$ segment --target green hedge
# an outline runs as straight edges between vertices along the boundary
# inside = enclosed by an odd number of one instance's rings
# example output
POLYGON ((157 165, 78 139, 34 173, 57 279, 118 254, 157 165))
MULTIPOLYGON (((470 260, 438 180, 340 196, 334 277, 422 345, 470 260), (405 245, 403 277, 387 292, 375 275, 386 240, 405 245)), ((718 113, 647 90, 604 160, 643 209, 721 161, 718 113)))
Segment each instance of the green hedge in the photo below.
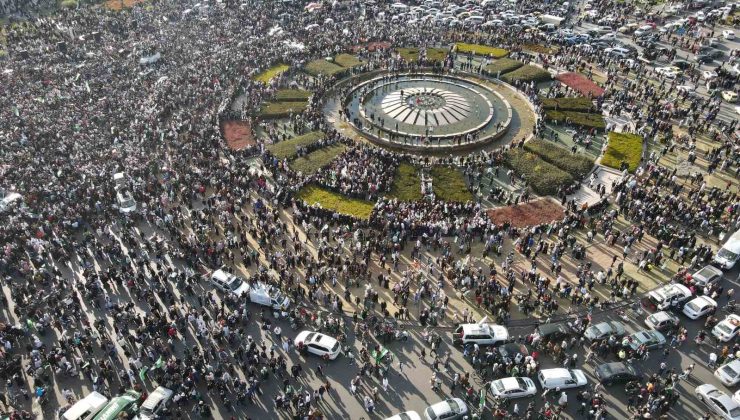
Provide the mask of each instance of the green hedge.
POLYGON ((643 138, 635 134, 610 132, 608 136, 608 141, 607 148, 601 160, 602 165, 618 169, 621 167, 622 162, 627 162, 629 166, 629 171, 634 172, 640 164, 643 148, 643 138))
POLYGON ((298 89, 281 89, 276 92, 275 99, 276 101, 285 102, 303 102, 308 100, 312 94, 312 92, 304 90, 298 89))
POLYGON ((78 6, 78 1, 76 0, 64 0, 60 2, 61 7, 70 9, 77 8, 78 6))
POLYGON ((359 66, 363 64, 363 61, 359 60, 356 56, 344 53, 345 54, 340 54, 334 57, 334 62, 340 66, 345 68, 349 68, 359 66))
POLYGON ((269 145, 266 148, 271 154, 279 159, 290 159, 296 156, 298 148, 307 146, 317 142, 324 138, 325 134, 320 131, 314 131, 306 134, 289 139, 284 141, 269 145))
POLYGON ((518 176, 523 177, 535 193, 542 195, 555 195, 560 187, 573 184, 575 180, 570 174, 547 162, 537 155, 521 149, 513 149, 506 152, 504 157, 506 165, 512 169, 518 176))
POLYGON ((558 111, 551 109, 545 109, 545 117, 547 121, 555 122, 562 122, 569 121, 571 124, 586 128, 593 128, 599 130, 605 130, 606 124, 602 115, 597 113, 587 113, 568 111, 558 111))
POLYGON ((307 102, 288 101, 279 101, 275 102, 268 102, 263 104, 258 114, 261 118, 270 119, 287 117, 292 114, 297 114, 302 112, 307 108, 308 104, 307 102))
MULTIPOLYGON (((409 62, 413 62, 418 60, 420 56, 420 48, 397 48, 396 51, 398 52, 402 59, 409 62)), ((426 54, 427 60, 432 61, 442 61, 447 57, 448 50, 444 48, 426 48, 426 54)))
POLYGON ((528 151, 537 155, 547 162, 570 174, 577 180, 582 180, 590 172, 594 165, 594 160, 584 155, 574 154, 569 150, 558 146, 550 142, 542 140, 533 140, 525 143, 524 148, 528 151))
POLYGON ((325 209, 334 211, 339 213, 366 220, 370 218, 374 207, 373 203, 368 201, 352 198, 311 184, 303 187, 295 197, 301 200, 312 206, 317 204, 325 209))
POLYGON ((332 162, 335 158, 346 150, 346 146, 342 144, 336 144, 319 149, 295 159, 290 163, 290 167, 295 171, 301 172, 305 176, 311 175, 332 162))
POLYGON ((254 78, 255 80, 266 84, 270 82, 273 78, 286 71, 291 67, 286 64, 279 64, 274 66, 273 66, 266 70, 258 74, 254 78))
POLYGON ((432 166, 431 171, 432 183, 433 191, 436 197, 444 201, 455 202, 465 202, 473 200, 473 195, 469 190, 461 171, 455 168, 444 166, 432 166))
POLYGON ((500 71, 502 75, 508 73, 517 69, 523 66, 524 64, 516 60, 511 59, 507 58, 503 58, 497 60, 491 64, 488 65, 484 68, 486 72, 494 76, 500 71))
POLYGON ((504 57, 509 53, 505 49, 482 45, 477 44, 459 43, 454 44, 458 53, 471 53, 477 55, 487 56, 491 56, 494 58, 500 58, 504 57))
POLYGON ((331 76, 335 74, 345 70, 345 68, 324 59, 318 59, 307 63, 304 69, 307 73, 313 76, 331 76))
POLYGON ((419 169, 410 163, 401 162, 396 170, 392 187, 388 195, 390 197, 403 201, 411 202, 421 200, 423 197, 421 191, 421 178, 419 174, 419 169))
POLYGON ((525 65, 502 76, 503 80, 509 83, 512 83, 516 81, 529 82, 533 81, 538 82, 550 81, 552 77, 549 72, 539 67, 531 65, 525 65))
POLYGON ((596 108, 595 107, 589 98, 581 96, 582 97, 566 98, 542 98, 541 100, 543 109, 552 109, 560 111, 569 111, 588 112, 596 108))

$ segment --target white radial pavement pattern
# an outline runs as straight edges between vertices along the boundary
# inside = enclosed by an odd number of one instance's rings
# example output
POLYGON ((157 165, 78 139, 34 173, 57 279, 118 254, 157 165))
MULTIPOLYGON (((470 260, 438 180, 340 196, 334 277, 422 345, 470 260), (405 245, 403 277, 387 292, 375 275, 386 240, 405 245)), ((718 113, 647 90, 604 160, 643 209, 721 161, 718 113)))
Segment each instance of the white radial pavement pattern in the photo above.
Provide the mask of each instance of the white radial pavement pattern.
POLYGON ((407 124, 423 126, 442 126, 459 122, 467 117, 471 111, 469 102, 461 95, 444 89, 418 87, 416 88, 398 89, 388 94, 382 99, 381 108, 389 117, 407 124))

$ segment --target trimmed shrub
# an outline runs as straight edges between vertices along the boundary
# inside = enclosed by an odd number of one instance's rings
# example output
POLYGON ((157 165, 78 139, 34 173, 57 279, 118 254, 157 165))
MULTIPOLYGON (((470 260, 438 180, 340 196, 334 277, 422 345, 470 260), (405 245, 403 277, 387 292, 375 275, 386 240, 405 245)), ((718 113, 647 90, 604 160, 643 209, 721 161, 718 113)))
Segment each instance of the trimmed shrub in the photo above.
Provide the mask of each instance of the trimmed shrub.
POLYGON ((568 98, 542 98, 541 100, 543 109, 552 109, 560 111, 568 111, 589 112, 596 108, 593 104, 590 98, 580 96, 582 97, 568 98))
POLYGON ((324 59, 318 59, 313 61, 312 61, 305 65, 304 70, 309 74, 316 77, 321 76, 331 76, 335 74, 345 70, 344 68, 338 65, 324 59))
POLYGON ((517 81, 528 82, 542 82, 551 80, 551 76, 549 72, 539 67, 531 65, 525 65, 502 76, 503 80, 509 83, 512 83, 517 81))
POLYGON ((473 200, 473 195, 469 190, 461 171, 455 168, 444 166, 433 166, 431 169, 432 183, 433 191, 436 197, 444 201, 455 202, 465 202, 473 200))
POLYGON ((605 130, 606 124, 601 114, 593 113, 586 113, 567 111, 558 111, 551 109, 545 109, 545 116, 547 121, 564 122, 568 121, 570 123, 574 125, 586 128, 593 128, 599 130, 605 130))
POLYGON ((584 155, 574 154, 571 151, 544 140, 533 140, 525 143, 524 149, 539 156, 540 158, 572 175, 577 180, 582 180, 590 172, 594 165, 594 160, 584 155))
POLYGON ((319 141, 325 137, 324 133, 320 131, 313 131, 300 136, 294 137, 288 140, 269 145, 266 148, 272 155, 279 159, 289 159, 296 156, 298 148, 305 147, 319 141))
MULTIPOLYGON (((418 60, 420 56, 420 48, 397 48, 396 51, 400 54, 401 58, 408 62, 413 62, 418 60)), ((443 48, 426 48, 426 54, 427 60, 432 61, 442 61, 446 58, 448 50, 443 48)))
POLYGON ((281 89, 276 92, 275 99, 276 101, 285 102, 303 102, 308 100, 312 94, 312 92, 304 90, 298 89, 281 89))
POLYGON ((279 64, 274 66, 273 66, 268 69, 261 72, 254 77, 254 80, 267 84, 275 77, 288 70, 290 66, 286 64, 279 64))
POLYGON ((61 7, 70 9, 77 8, 78 6, 78 1, 76 0, 64 0, 60 2, 61 7))
POLYGON ((601 160, 602 165, 618 169, 620 169, 623 161, 627 163, 629 172, 634 172, 639 165, 642 157, 643 145, 643 138, 637 134, 610 132, 608 136, 608 141, 607 148, 601 160))
POLYGON ((458 53, 471 53, 477 55, 487 56, 491 56, 494 58, 502 58, 506 56, 509 52, 505 49, 482 45, 477 44, 459 43, 454 44, 458 53))
POLYGON ((406 162, 401 162, 396 170, 392 187, 388 195, 390 197, 403 201, 411 202, 421 200, 423 197, 421 191, 421 178, 419 174, 419 169, 413 165, 406 162))
POLYGON ((263 104, 258 114, 261 118, 270 119, 287 117, 293 114, 297 114, 302 112, 307 108, 308 104, 307 102, 288 101, 282 101, 278 102, 268 102, 263 104))
POLYGON ((360 219, 368 220, 372 213, 374 206, 372 202, 349 197, 320 187, 316 185, 311 184, 305 186, 297 193, 296 198, 302 200, 312 206, 317 204, 323 208, 360 219))
POLYGON ((576 181, 570 174, 547 162, 537 155, 521 149, 513 149, 506 152, 504 157, 506 165, 512 169, 517 175, 525 179, 528 185, 536 193, 542 195, 555 195, 560 187, 567 186, 572 184, 576 181))
POLYGON ((362 65, 363 61, 359 60, 356 56, 344 53, 346 54, 340 54, 334 57, 334 62, 340 66, 346 68, 350 68, 362 65))
POLYGON ((290 167, 295 171, 301 172, 305 176, 311 175, 329 164, 340 154, 346 150, 346 146, 342 144, 336 144, 319 149, 295 159, 290 163, 290 167))
POLYGON ((500 70, 502 75, 508 73, 517 69, 523 66, 524 64, 516 60, 511 59, 507 58, 501 58, 490 64, 485 67, 484 70, 491 75, 496 76, 500 70))

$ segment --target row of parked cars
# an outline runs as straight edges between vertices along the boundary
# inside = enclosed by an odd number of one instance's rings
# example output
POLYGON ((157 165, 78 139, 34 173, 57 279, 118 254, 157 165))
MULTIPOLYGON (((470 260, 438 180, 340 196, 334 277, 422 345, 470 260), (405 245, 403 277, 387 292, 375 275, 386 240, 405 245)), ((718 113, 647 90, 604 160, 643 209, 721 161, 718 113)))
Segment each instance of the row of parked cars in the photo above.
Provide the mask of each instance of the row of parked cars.
POLYGON ((173 390, 160 386, 150 393, 144 402, 139 405, 141 394, 133 390, 128 391, 121 395, 110 399, 98 392, 91 393, 60 413, 59 418, 63 420, 113 420, 121 418, 131 418, 135 420, 152 420, 158 418, 166 409, 173 394, 173 390))

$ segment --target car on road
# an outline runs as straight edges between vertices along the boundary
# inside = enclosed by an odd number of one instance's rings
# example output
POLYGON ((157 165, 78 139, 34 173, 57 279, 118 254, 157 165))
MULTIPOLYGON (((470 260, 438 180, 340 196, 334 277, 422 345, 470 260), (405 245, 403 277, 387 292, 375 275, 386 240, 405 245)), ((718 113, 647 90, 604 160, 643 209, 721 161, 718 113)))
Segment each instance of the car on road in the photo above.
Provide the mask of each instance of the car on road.
POLYGON ((509 340, 509 333, 506 327, 499 325, 486 322, 489 317, 485 317, 477 323, 473 324, 460 324, 453 333, 453 343, 458 345, 473 344, 492 346, 505 343, 509 340))
POLYGON ((699 386, 695 389, 695 393, 698 399, 707 405, 708 407, 722 418, 729 420, 740 420, 740 404, 731 397, 718 389, 713 384, 704 384, 699 386))
POLYGON ((387 418, 384 420, 421 420, 421 417, 417 412, 413 411, 407 411, 387 418))
POLYGON ((704 316, 715 312, 717 307, 717 302, 713 299, 707 296, 699 296, 686 304, 683 308, 683 312, 689 319, 695 320, 704 316))
POLYGON ((173 391, 165 387, 159 386, 150 394, 142 404, 139 412, 133 420, 153 420, 159 418, 160 413, 168 404, 173 395, 173 391))
POLYGON ((733 103, 733 102, 737 102, 738 98, 738 94, 737 93, 733 91, 726 90, 721 93, 722 98, 726 101, 733 103))
POLYGON ((740 315, 734 314, 729 314, 725 319, 721 321, 712 329, 712 333, 716 338, 722 342, 728 342, 732 340, 737 336, 740 331, 740 315))
POLYGON ((678 317, 671 313, 666 311, 661 311, 650 315, 645 319, 645 324, 653 330, 660 331, 667 331, 672 330, 676 328, 680 325, 680 321, 678 317))
POLYGON ((722 279, 723 273, 721 270, 711 265, 707 265, 700 270, 695 273, 691 275, 691 283, 699 287, 704 287, 718 283, 722 279))
POLYGON ((534 396, 537 392, 536 386, 533 380, 527 377, 508 377, 493 381, 491 384, 491 391, 494 396, 510 399, 534 396))
POLYGON ((722 33, 722 37, 727 40, 733 40, 737 37, 736 36, 733 30, 723 30, 722 33))
POLYGON ((573 388, 587 385, 587 378, 582 370, 561 368, 552 368, 550 369, 544 369, 540 370, 537 376, 540 384, 543 389, 553 389, 558 388, 562 389, 573 388))
POLYGON ((501 360, 509 359, 513 361, 521 354, 520 358, 524 358, 528 356, 529 352, 527 348, 524 344, 514 343, 507 343, 496 347, 501 360))
POLYGON ((641 300, 641 303, 644 308, 651 312, 665 310, 671 308, 678 308, 692 296, 692 292, 689 288, 681 284, 676 283, 665 285, 648 293, 648 295, 641 300))
POLYGON ((605 363, 596 367, 594 372, 597 379, 604 385, 609 386, 615 383, 625 383, 634 380, 640 380, 642 376, 632 365, 622 362, 614 362, 610 363, 605 363))
POLYGON ((610 47, 612 48, 607 48, 603 51, 611 56, 621 58, 627 58, 633 55, 632 51, 626 48, 620 47, 610 47))
POLYGON ((666 345, 666 338, 662 333, 652 330, 643 330, 628 336, 628 341, 629 345, 633 350, 637 350, 642 344, 649 350, 660 348, 666 345))
POLYGON ((133 197, 132 192, 126 189, 122 189, 117 192, 116 197, 118 210, 122 213, 127 214, 136 211, 137 207, 136 202, 133 197))
POLYGON ((450 398, 427 407, 424 413, 427 420, 460 420, 464 418, 468 412, 468 408, 465 402, 459 398, 450 398))
POLYGON ((309 353, 313 354, 333 360, 337 358, 341 353, 341 347, 339 341, 332 337, 318 332, 304 330, 299 333, 294 340, 294 344, 296 348, 304 348, 309 353))
POLYGON ((543 340, 552 341, 559 341, 571 335, 567 327, 562 323, 551 323, 549 324, 543 324, 538 326, 535 330, 534 334, 535 338, 543 340))
POLYGON ((716 72, 711 70, 704 70, 706 71, 702 71, 701 74, 702 78, 706 80, 711 80, 717 78, 718 76, 716 72))
POLYGON ((740 359, 735 359, 720 367, 715 370, 714 374, 721 382, 727 386, 733 386, 740 382, 740 359))
POLYGON ((584 333, 584 337, 590 341, 599 340, 614 335, 618 337, 624 336, 626 332, 624 325, 620 322, 614 321, 606 321, 592 325, 587 328, 584 333))
POLYGON ((645 36, 651 34, 654 29, 655 28, 651 25, 642 25, 636 30, 635 30, 634 34, 636 37, 640 37, 645 36))
POLYGON ((657 67, 659 68, 655 68, 655 72, 658 74, 670 79, 676 78, 679 73, 682 70, 676 67, 657 67))
POLYGON ((211 284, 223 293, 230 293, 238 297, 240 297, 249 290, 249 286, 247 282, 244 281, 236 275, 226 272, 223 268, 215 270, 211 275, 210 280, 211 284))

